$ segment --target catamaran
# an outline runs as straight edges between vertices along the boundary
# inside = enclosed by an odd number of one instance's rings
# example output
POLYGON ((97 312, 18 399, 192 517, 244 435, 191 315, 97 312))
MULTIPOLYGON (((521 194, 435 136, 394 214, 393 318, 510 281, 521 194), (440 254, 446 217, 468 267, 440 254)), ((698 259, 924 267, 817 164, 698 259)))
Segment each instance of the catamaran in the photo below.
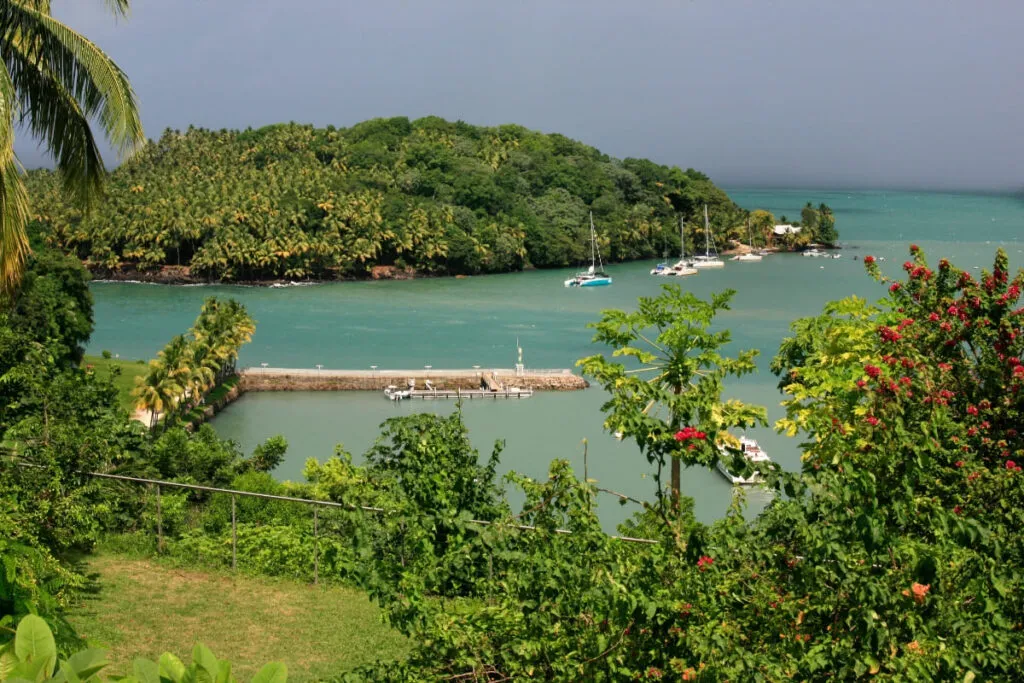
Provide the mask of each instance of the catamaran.
POLYGON ((738 439, 741 453, 744 459, 753 466, 753 471, 747 478, 731 473, 725 463, 732 460, 733 454, 723 445, 719 445, 720 457, 717 466, 718 470, 734 485, 751 485, 763 482, 762 473, 758 468, 758 464, 772 462, 765 451, 761 448, 756 440, 745 436, 740 436, 738 439))
POLYGON ((683 229, 684 227, 683 218, 680 217, 681 257, 679 261, 671 266, 665 263, 658 264, 655 268, 650 271, 650 275, 663 276, 676 276, 680 277, 685 276, 694 275, 698 273, 697 269, 693 267, 692 262, 685 257, 685 241, 683 229))
POLYGON ((726 264, 719 257, 713 242, 710 237, 710 230, 708 218, 707 206, 705 204, 704 208, 706 247, 705 254, 695 256, 691 265, 694 268, 700 269, 721 268, 726 264))
POLYGON ((747 221, 748 243, 752 250, 752 251, 736 256, 733 260, 744 262, 760 262, 764 255, 758 251, 753 251, 753 244, 752 235, 750 228, 749 220, 747 221))
POLYGON ((590 267, 585 271, 577 273, 574 277, 569 279, 564 282, 565 287, 583 287, 604 286, 613 284, 612 278, 603 272, 603 265, 597 245, 596 238, 596 234, 591 211, 590 216, 590 237, 592 254, 590 267))

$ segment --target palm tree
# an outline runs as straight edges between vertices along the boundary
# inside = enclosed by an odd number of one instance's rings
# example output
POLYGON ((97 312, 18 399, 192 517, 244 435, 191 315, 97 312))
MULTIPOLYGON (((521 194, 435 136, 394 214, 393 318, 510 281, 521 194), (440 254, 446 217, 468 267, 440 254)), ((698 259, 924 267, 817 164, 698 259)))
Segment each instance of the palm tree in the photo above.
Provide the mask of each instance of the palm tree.
MULTIPOLYGON (((53 157, 66 192, 85 208, 100 195, 105 177, 105 169, 89 120, 95 117, 108 141, 121 154, 130 153, 145 141, 134 93, 124 73, 97 46, 50 15, 50 0, 0 0, 0 201, 0 290, 10 292, 19 282, 29 250, 25 229, 29 215, 28 197, 21 175, 21 167, 13 150, 15 120, 22 121, 53 157)), ((106 4, 116 15, 127 16, 130 0, 107 0, 106 4)))
POLYGON ((168 412, 174 408, 183 393, 182 388, 168 372, 168 367, 157 359, 149 362, 148 372, 144 375, 136 378, 136 387, 132 393, 137 398, 136 408, 150 411, 150 430, 154 428, 161 413, 168 412))

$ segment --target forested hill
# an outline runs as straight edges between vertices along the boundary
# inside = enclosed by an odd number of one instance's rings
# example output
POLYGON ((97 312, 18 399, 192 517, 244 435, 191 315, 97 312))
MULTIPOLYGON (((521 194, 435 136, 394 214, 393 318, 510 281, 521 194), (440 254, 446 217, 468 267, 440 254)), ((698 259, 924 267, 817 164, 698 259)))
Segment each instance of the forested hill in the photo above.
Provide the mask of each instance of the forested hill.
POLYGON ((542 134, 513 124, 490 128, 429 117, 411 122, 406 118, 374 119, 343 129, 284 124, 246 131, 168 131, 111 174, 106 201, 85 216, 62 198, 57 177, 44 170, 27 174, 37 226, 52 244, 80 257, 98 274, 159 273, 163 266, 186 266, 195 279, 240 280, 366 277, 378 265, 425 274, 469 274, 576 265, 589 260, 588 211, 592 210, 606 260, 616 261, 677 253, 680 214, 694 235, 701 230, 705 202, 720 243, 727 231, 741 224, 746 214, 703 174, 638 159, 619 160, 558 134, 542 134))

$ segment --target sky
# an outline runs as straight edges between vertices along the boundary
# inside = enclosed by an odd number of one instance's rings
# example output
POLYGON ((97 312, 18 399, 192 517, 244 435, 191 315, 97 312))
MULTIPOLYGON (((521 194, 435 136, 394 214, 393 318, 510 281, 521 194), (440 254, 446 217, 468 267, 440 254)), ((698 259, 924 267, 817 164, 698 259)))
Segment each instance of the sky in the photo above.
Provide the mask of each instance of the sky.
MULTIPOLYGON (((1024 53, 1018 37, 1024 24, 1024 3, 1017 0, 865 0, 837 2, 818 0, 347 0, 135 0, 130 19, 114 20, 99 0, 53 0, 55 15, 100 45, 126 71, 138 95, 147 136, 155 139, 167 127, 243 128, 287 121, 344 127, 372 117, 437 115, 483 125, 514 123, 575 138, 617 157, 646 157, 665 164, 698 168, 726 187, 930 188, 1003 190, 1024 188, 1024 53)), ((28 168, 49 163, 37 145, 22 131, 16 149, 28 168)))

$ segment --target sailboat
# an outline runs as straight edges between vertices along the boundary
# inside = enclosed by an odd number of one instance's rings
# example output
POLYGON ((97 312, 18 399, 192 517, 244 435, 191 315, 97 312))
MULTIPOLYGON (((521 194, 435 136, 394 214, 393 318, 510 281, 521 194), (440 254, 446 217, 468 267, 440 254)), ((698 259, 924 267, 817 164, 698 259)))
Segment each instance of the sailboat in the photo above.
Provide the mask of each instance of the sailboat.
POLYGON ((603 272, 603 264, 601 260, 599 250, 597 249, 596 234, 591 211, 590 218, 591 266, 585 271, 577 273, 574 277, 567 280, 563 283, 567 287, 583 287, 604 286, 612 284, 612 278, 603 272))
POLYGON ((718 255, 714 244, 710 238, 710 230, 708 217, 707 206, 704 206, 705 229, 706 245, 705 254, 695 256, 692 263, 693 267, 699 269, 722 268, 725 264, 718 255))
POLYGON ((676 264, 669 266, 665 263, 658 264, 655 268, 650 271, 650 275, 663 276, 679 276, 679 277, 697 274, 699 272, 692 266, 692 262, 686 259, 685 252, 685 240, 683 230, 684 225, 682 216, 680 218, 681 258, 676 264))
MULTIPOLYGON (((742 262, 760 262, 764 256, 761 253, 752 251, 747 253, 738 255, 734 260, 742 262)), ((750 230, 749 220, 747 221, 748 243, 752 250, 753 248, 752 234, 750 230)))

